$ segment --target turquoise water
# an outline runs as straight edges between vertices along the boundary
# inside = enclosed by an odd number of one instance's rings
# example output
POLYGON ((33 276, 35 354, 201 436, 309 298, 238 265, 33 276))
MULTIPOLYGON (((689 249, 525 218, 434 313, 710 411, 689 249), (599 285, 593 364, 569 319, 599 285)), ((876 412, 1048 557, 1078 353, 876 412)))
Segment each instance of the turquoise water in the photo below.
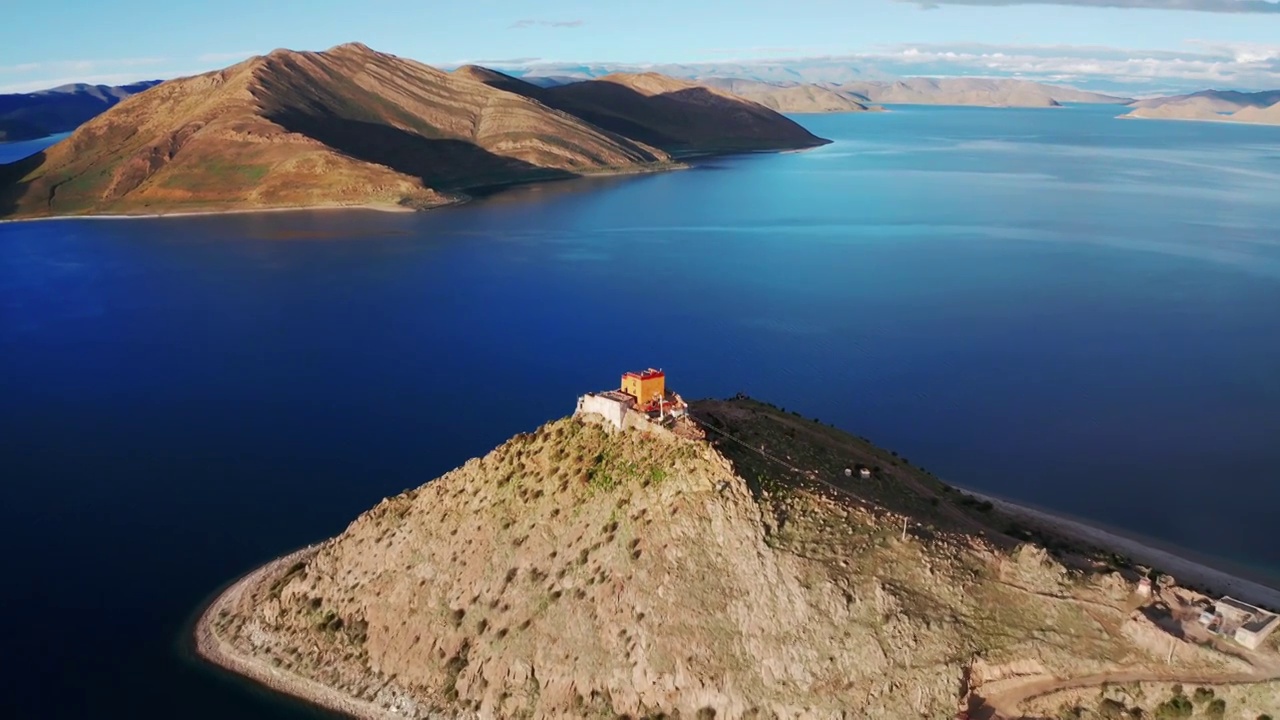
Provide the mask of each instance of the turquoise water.
POLYGON ((149 220, 71 221, 0 225, 0 540, 9 548, 2 570, 20 586, 0 596, 10 655, 26 659, 4 699, 18 717, 155 716, 266 718, 305 714, 184 661, 177 642, 192 611, 221 583, 281 552, 331 534, 386 495, 427 480, 519 432, 572 411, 577 393, 613 385, 622 369, 660 365, 685 397, 751 394, 869 437, 954 482, 1106 522, 1259 568, 1280 569, 1272 522, 1280 499, 1280 230, 1280 128, 1118 120, 1107 107, 1041 111, 901 107, 888 114, 801 117, 813 131, 837 142, 810 152, 717 159, 678 173, 527 186, 457 209, 421 214, 315 212, 149 220))

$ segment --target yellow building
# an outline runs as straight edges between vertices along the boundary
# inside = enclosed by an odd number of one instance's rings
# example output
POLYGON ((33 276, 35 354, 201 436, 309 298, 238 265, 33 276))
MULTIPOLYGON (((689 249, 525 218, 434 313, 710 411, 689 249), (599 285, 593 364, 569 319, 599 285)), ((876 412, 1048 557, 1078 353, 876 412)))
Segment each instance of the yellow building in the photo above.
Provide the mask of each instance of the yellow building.
POLYGON ((621 385, 622 392, 634 397, 642 408, 658 402, 665 399, 665 375, 661 370, 650 369, 642 372, 627 372, 622 376, 621 385))

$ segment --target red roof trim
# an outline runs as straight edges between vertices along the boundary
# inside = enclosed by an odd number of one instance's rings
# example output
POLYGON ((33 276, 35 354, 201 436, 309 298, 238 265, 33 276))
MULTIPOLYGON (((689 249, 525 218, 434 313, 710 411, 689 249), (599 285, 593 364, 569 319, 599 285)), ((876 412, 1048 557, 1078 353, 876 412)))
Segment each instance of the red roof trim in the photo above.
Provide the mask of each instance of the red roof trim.
POLYGON ((658 370, 648 370, 641 372, 628 372, 624 373, 623 377, 635 377, 644 380, 652 379, 660 377, 665 377, 665 372, 658 370))

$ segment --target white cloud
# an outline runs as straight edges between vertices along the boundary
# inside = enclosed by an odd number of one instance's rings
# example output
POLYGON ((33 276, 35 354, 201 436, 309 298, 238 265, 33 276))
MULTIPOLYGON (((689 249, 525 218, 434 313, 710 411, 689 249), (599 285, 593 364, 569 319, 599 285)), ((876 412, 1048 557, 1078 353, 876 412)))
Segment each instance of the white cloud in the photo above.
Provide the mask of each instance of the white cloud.
POLYGON ((1220 13, 1280 13, 1280 3, 1275 0, 896 0, 915 4, 927 9, 935 9, 943 5, 982 6, 1004 7, 1018 5, 1054 5, 1096 8, 1145 9, 1207 12, 1220 13))

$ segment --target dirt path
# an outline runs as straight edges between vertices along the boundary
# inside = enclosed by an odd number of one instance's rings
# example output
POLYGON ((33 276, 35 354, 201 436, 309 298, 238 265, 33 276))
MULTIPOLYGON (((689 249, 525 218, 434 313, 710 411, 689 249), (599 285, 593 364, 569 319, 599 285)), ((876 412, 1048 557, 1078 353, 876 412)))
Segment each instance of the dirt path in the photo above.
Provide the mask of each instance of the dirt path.
POLYGON ((1193 673, 1160 673, 1133 671, 1102 673, 1069 679, 1045 678, 1032 679, 1001 689, 987 697, 976 697, 970 715, 973 720, 1031 720, 1032 716, 1024 716, 1019 708, 1023 703, 1036 697, 1059 691, 1100 686, 1105 683, 1118 684, 1140 682, 1180 683, 1188 685, 1216 686, 1238 684, 1251 684, 1280 679, 1280 669, 1272 668, 1252 673, 1215 674, 1193 673))

